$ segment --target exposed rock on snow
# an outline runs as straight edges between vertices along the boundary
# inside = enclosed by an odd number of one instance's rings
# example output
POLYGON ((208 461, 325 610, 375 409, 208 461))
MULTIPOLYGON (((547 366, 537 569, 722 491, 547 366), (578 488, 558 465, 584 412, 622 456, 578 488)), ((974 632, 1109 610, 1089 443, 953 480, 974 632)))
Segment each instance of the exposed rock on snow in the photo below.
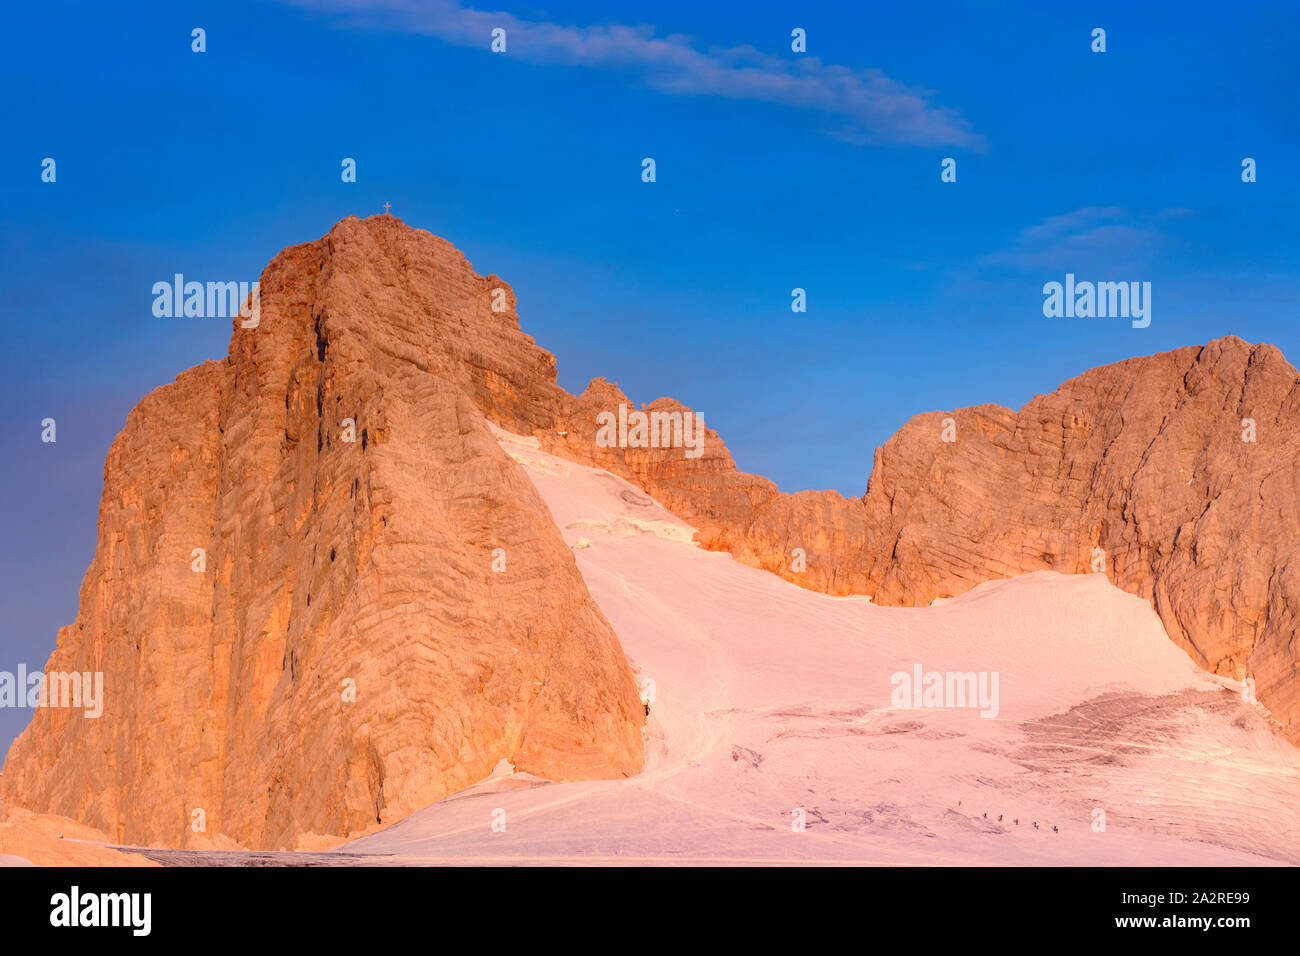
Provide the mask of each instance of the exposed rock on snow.
MULTIPOLYGON (((820 595, 679 540, 594 531, 594 547, 576 552, 580 569, 644 681, 653 681, 646 770, 623 781, 554 784, 483 796, 468 791, 420 811, 397 826, 352 842, 343 849, 379 863, 774 863, 1181 865, 1300 863, 1300 755, 1232 682, 1206 674, 1169 640, 1149 604, 1112 586, 1100 575, 1037 573, 985 584, 932 608, 877 608, 863 598, 820 595), (891 706, 891 675, 919 664, 940 671, 998 673, 998 717, 987 720, 974 708, 891 706), (510 822, 503 833, 490 828, 497 808, 510 822)), ((538 460, 528 471, 561 528, 630 508, 606 473, 538 460)), ((645 518, 670 520, 657 505, 645 518)))
MULTIPOLYGON (((1300 741, 1300 685, 1294 639, 1300 608, 1300 375, 1272 345, 1251 345, 1231 336, 1210 343, 1092 369, 1016 412, 992 405, 917 415, 877 451, 867 492, 860 498, 845 498, 832 491, 781 494, 770 480, 739 472, 717 432, 708 431, 703 456, 691 459, 682 448, 601 448, 594 441, 597 412, 629 401, 617 387, 597 378, 560 416, 565 436, 540 432, 542 448, 620 474, 698 529, 701 543, 808 588, 832 594, 870 594, 878 605, 924 606, 989 581, 1040 570, 1077 574, 1100 570, 1119 587, 1152 601, 1170 637, 1203 667, 1231 678, 1253 678, 1259 698, 1300 741)), ((647 407, 680 411, 684 406, 663 398, 647 407)))
MULTIPOLYGON (((779 493, 772 481, 740 472, 714 430, 700 447, 603 447, 597 421, 629 400, 601 378, 575 398, 556 385, 555 359, 520 330, 512 289, 496 276, 480 276, 449 243, 385 216, 341 221, 322 239, 282 251, 261 275, 260 326, 233 329, 229 358, 190 370, 139 403, 107 456, 96 554, 47 670, 105 672, 105 714, 40 708, 0 772, 0 798, 95 825, 118 842, 206 848, 313 848, 382 826, 489 777, 502 759, 532 780, 618 779, 675 759, 710 761, 732 743, 761 755, 764 780, 786 752, 793 780, 820 780, 796 742, 842 738, 856 749, 817 751, 881 790, 872 806, 807 799, 809 833, 848 826, 924 834, 951 808, 920 808, 888 756, 906 736, 931 758, 1042 763, 1031 745, 993 734, 992 725, 1048 720, 1141 723, 1126 707, 1150 699, 1173 716, 1150 732, 1200 733, 1235 759, 1265 745, 1254 709, 1222 710, 1192 660, 1227 678, 1248 679, 1294 739, 1300 734, 1300 683, 1293 639, 1300 602, 1300 377, 1275 349, 1230 338, 1090 371, 1014 412, 994 405, 918 415, 880 449, 863 498, 821 492, 779 493), (1019 694, 979 731, 927 711, 912 730, 881 714, 873 668, 935 660, 892 615, 879 605, 923 605, 943 636, 969 635, 971 660, 1000 671, 1019 694), (644 706, 608 615, 642 667, 681 668, 673 704, 644 706), (1099 649, 1111 655, 1085 686, 1058 684, 1099 649), (1015 682, 1024 653, 1051 650, 1031 685, 1015 682), (1146 600, 1185 655, 1179 672, 1153 613, 1131 634, 1146 600), (699 543, 811 590, 804 592, 694 548, 699 543), (983 584, 1035 571, 1089 572, 1102 563, 1104 574, 983 584), (1099 638, 1099 612, 1127 636, 1099 638), (584 487, 581 496, 548 491, 549 482, 584 487), (694 598, 705 584, 720 589, 714 605, 694 598), (941 749, 954 738, 971 738, 955 756, 941 749), (1020 642, 997 658, 1004 630, 1020 642), (1121 605, 1108 580, 1136 597, 1121 605)), ((1282 784, 1249 793, 1236 806, 1274 813, 1282 784)), ((755 793, 737 819, 774 827, 768 803, 755 793)), ((1257 834, 1244 824, 1219 827, 1253 853, 1257 834)), ((666 419, 691 411, 668 398, 643 408, 666 419)), ((993 777, 973 768, 947 785, 977 787, 993 777)))

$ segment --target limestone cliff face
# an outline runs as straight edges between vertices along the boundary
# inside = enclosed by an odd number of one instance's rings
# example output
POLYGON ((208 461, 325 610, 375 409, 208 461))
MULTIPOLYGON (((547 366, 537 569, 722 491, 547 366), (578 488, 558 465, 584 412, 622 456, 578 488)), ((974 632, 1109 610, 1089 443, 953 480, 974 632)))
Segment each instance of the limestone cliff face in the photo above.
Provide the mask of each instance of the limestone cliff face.
POLYGON ((488 775, 501 758, 542 777, 571 780, 634 774, 641 767, 643 713, 628 663, 530 480, 493 440, 488 419, 520 432, 549 427, 559 399, 553 357, 520 331, 510 288, 494 277, 480 277, 451 245, 387 217, 343 220, 322 240, 286 249, 263 271, 259 327, 234 329, 228 359, 195 368, 141 401, 106 459, 96 556, 85 577, 76 622, 62 630, 46 671, 104 671, 106 703, 98 721, 65 709, 41 709, 7 756, 0 789, 16 805, 75 818, 125 843, 207 847, 228 837, 250 847, 289 848, 320 835, 349 836, 395 819, 488 775))
POLYGON ((1293 740, 1300 740, 1300 683, 1297 679, 1296 614, 1300 606, 1300 376, 1276 348, 1231 338, 1095 369, 1028 403, 1018 414, 991 405, 955 413, 957 442, 938 442, 942 414, 916 417, 880 450, 864 502, 879 531, 868 576, 881 603, 919 603, 967 589, 981 580, 1045 568, 1071 573, 1091 572, 1095 555, 1105 557, 1105 572, 1119 587, 1152 600, 1171 638, 1203 667, 1226 676, 1256 679, 1259 699, 1281 720, 1293 740))
MULTIPOLYGON (((140 402, 107 456, 96 556, 83 582, 76 622, 62 629, 46 671, 104 671, 106 708, 97 721, 76 710, 39 709, 0 773, 0 801, 81 821, 122 842, 175 846, 291 847, 364 832, 486 777, 501 758, 545 778, 580 779, 634 774, 641 766, 643 714, 626 660, 530 480, 494 441, 487 423, 538 437, 544 449, 621 474, 698 528, 701 544, 820 592, 871 594, 881 604, 927 604, 985 581, 1043 569, 1090 573, 1099 555, 1115 584, 1152 600, 1170 635, 1208 670, 1257 681, 1259 697, 1300 741, 1300 687, 1294 638, 1300 599, 1300 377, 1274 348, 1228 339, 1092 370, 1014 412, 994 405, 916 416, 879 450, 865 495, 847 499, 833 492, 780 493, 772 481, 740 472, 717 433, 709 430, 698 458, 682 447, 608 447, 597 441, 600 416, 631 402, 601 378, 575 398, 556 386, 555 359, 520 330, 512 290, 496 276, 480 277, 448 243, 385 216, 343 220, 323 239, 283 251, 261 275, 261 325, 234 329, 228 359, 194 368, 140 402)), ((663 398, 645 410, 685 416, 690 410, 663 398)))
MULTIPOLYGON (((1236 679, 1255 678, 1258 696, 1300 743, 1300 653, 1294 645, 1300 602, 1300 376, 1274 347, 1227 339, 1091 370, 1016 412, 992 405, 917 415, 877 451, 867 492, 858 500, 830 492, 779 493, 770 481, 738 471, 721 441, 711 431, 703 457, 688 459, 682 449, 604 449, 594 447, 595 415, 628 400, 617 388, 597 379, 559 415, 561 434, 546 436, 547 449, 606 467, 633 481, 699 529, 699 542, 810 588, 834 594, 869 594, 879 604, 916 605, 961 593, 984 581, 1045 569, 1089 574, 1097 564, 1119 587, 1150 599, 1172 637, 1204 668, 1236 679)), ((664 399, 652 407, 681 407, 664 399)))

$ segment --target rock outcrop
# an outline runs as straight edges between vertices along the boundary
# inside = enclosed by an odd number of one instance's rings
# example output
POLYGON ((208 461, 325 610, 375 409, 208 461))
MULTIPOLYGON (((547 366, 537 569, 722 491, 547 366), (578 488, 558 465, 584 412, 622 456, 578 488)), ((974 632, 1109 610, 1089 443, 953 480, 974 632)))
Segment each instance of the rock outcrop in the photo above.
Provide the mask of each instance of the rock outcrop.
MULTIPOLYGON (((737 471, 727 449, 712 431, 698 459, 679 448, 597 448, 595 415, 629 401, 616 387, 597 379, 559 415, 558 433, 543 436, 546 449, 609 469, 630 480, 699 529, 699 542, 806 587, 834 594, 866 594, 879 604, 920 605, 964 592, 982 582, 1040 570, 1074 573, 1105 572, 1117 586, 1151 600, 1170 636, 1204 669, 1240 680, 1253 677, 1258 695, 1295 741, 1300 743, 1300 649, 1294 645, 1300 596, 1300 375, 1272 345, 1250 345, 1230 336, 1210 343, 1093 369, 1015 411, 992 405, 917 415, 877 451, 866 494, 856 500, 831 492, 780 493, 771 481, 737 471)), ((663 398, 646 409, 683 409, 663 398)))
POLYGON ((139 854, 124 852, 102 845, 107 839, 104 833, 67 818, 36 814, 21 809, 0 817, 0 866, 27 865, 73 867, 155 867, 159 864, 139 854))
POLYGON ((137 405, 107 456, 96 556, 84 579, 76 623, 62 629, 46 670, 104 672, 106 701, 99 720, 63 708, 41 708, 7 755, 0 788, 15 806, 72 817, 130 844, 208 847, 220 836, 253 848, 287 848, 365 832, 485 778, 502 758, 541 777, 564 780, 630 775, 641 768, 643 711, 628 663, 530 480, 493 439, 488 420, 517 431, 548 427, 558 398, 553 357, 520 331, 510 288, 494 276, 481 277, 450 244, 385 217, 342 220, 324 239, 282 251, 261 275, 260 325, 248 329, 236 318, 228 359, 193 368, 137 405))
MULTIPOLYGON (((98 721, 65 709, 39 709, 0 773, 0 797, 32 810, 72 817, 126 843, 180 846, 314 847, 377 827, 488 776, 500 760, 551 780, 631 775, 641 767, 643 713, 628 664, 531 482, 494 440, 488 423, 539 439, 542 449, 624 476, 695 527, 701 544, 820 592, 871 595, 878 604, 927 604, 989 580, 1040 570, 1107 574, 1116 585, 1152 600, 1171 637, 1207 670, 1256 681, 1258 696, 1300 741, 1295 616, 1299 608, 1300 377, 1276 349, 1231 338, 1093 370, 1014 411, 992 405, 916 416, 878 450, 866 494, 781 493, 771 481, 739 471, 716 431, 706 431, 702 450, 598 442, 602 418, 632 404, 616 386, 597 378, 576 398, 556 385, 555 359, 520 330, 511 288, 495 276, 480 277, 450 244, 382 215, 341 221, 324 239, 285 250, 262 273, 259 327, 234 327, 228 359, 193 369, 139 403, 107 457, 96 557, 84 579, 76 623, 62 629, 47 671, 103 671, 106 703, 98 721)), ((691 410, 663 398, 643 410, 684 419, 691 410)))

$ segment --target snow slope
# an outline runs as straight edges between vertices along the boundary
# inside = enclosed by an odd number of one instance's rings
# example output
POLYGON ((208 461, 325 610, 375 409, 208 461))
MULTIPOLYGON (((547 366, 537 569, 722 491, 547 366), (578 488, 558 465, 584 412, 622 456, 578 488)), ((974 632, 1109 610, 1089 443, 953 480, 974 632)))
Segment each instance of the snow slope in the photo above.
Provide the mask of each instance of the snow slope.
POLYGON ((1102 575, 1064 576, 1043 572, 983 586, 930 608, 883 608, 862 597, 832 599, 692 545, 690 528, 615 476, 543 454, 534 441, 498 431, 500 443, 527 469, 571 546, 584 578, 640 675, 654 684, 644 773, 624 780, 556 785, 501 768, 491 779, 339 849, 388 856, 391 862, 1033 864, 1255 864, 1300 862, 1300 754, 1275 731, 1260 705, 1244 702, 1236 685, 1200 671, 1167 637, 1148 603, 1113 588, 1102 575), (998 673, 998 713, 991 719, 970 708, 893 708, 891 675, 922 670, 998 673))

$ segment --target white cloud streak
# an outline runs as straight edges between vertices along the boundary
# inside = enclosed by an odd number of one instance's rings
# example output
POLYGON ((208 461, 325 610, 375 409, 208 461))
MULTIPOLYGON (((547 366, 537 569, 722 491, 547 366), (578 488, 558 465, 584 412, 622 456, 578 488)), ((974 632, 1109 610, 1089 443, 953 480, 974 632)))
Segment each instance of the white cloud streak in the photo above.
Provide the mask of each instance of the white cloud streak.
POLYGON ((853 143, 985 149, 986 143, 955 110, 933 105, 933 92, 903 85, 875 69, 859 69, 825 63, 810 54, 773 55, 748 46, 702 48, 690 37, 678 34, 658 36, 653 27, 612 24, 577 27, 521 19, 511 14, 477 10, 449 0, 285 0, 295 6, 340 16, 346 26, 395 30, 434 37, 448 43, 487 50, 495 27, 507 30, 507 55, 532 63, 573 65, 635 73, 648 87, 672 96, 707 96, 769 103, 823 113, 841 124, 833 135, 853 143))
POLYGON ((1022 231, 1011 249, 986 255, 979 261, 982 266, 1003 266, 1026 270, 1046 268, 1081 268, 1094 266, 1099 263, 1144 264, 1161 245, 1162 235, 1130 211, 1117 207, 1086 206, 1047 219, 1022 231))

